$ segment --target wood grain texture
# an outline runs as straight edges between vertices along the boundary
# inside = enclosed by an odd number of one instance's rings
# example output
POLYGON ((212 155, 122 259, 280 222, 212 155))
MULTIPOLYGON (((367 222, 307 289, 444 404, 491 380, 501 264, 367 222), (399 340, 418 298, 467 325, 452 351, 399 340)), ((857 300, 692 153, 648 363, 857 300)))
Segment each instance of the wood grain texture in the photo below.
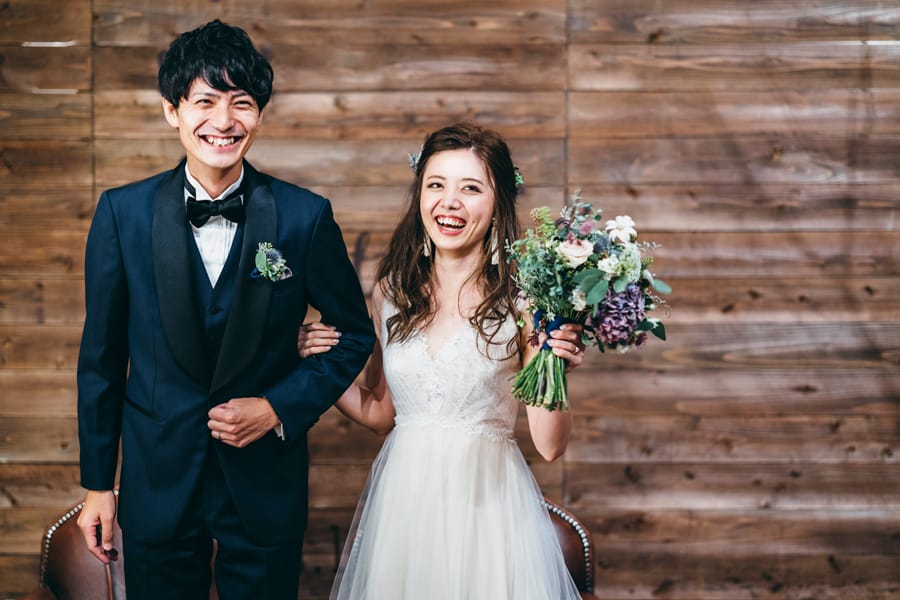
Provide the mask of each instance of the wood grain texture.
POLYGON ((778 42, 754 44, 722 43, 711 47, 706 45, 586 44, 569 45, 568 62, 569 85, 572 90, 640 91, 719 91, 770 92, 778 90, 897 88, 900 83, 900 74, 893 67, 900 51, 894 44, 871 44, 862 39, 851 42, 778 42))
POLYGON ((749 44, 765 42, 891 40, 895 38, 900 22, 900 11, 896 6, 876 0, 837 2, 830 0, 806 0, 789 6, 778 0, 762 0, 751 3, 716 0, 668 0, 662 3, 651 0, 573 0, 568 3, 568 29, 571 41, 579 43, 643 43, 655 45, 693 44, 714 46, 718 44, 742 42, 749 44))
POLYGON ((715 138, 761 134, 782 135, 791 137, 829 135, 848 140, 858 138, 861 144, 871 134, 897 134, 900 130, 900 89, 842 89, 761 90, 750 92, 726 90, 656 91, 609 91, 573 92, 568 95, 568 117, 572 138, 598 138, 684 136, 709 136, 715 138))
MULTIPOLYGON (((653 339, 637 353, 592 353, 568 378, 575 425, 566 457, 550 464, 538 457, 520 410, 515 436, 541 488, 579 515, 594 535, 597 594, 607 600, 885 600, 900 597, 900 490, 896 474, 900 446, 900 240, 897 232, 900 123, 900 7, 882 1, 588 0, 456 1, 244 0, 9 0, 0 6, 0 395, 0 597, 17 597, 35 586, 40 535, 47 523, 84 494, 78 483, 75 368, 83 318, 84 240, 100 192, 172 168, 184 155, 175 131, 163 120, 156 88, 157 59, 174 35, 217 17, 244 27, 276 68, 275 95, 249 159, 255 167, 329 197, 365 291, 372 290, 376 266, 408 200, 408 158, 430 130, 460 119, 474 119, 504 133, 527 184, 517 212, 527 228, 529 209, 543 205, 557 209, 576 194, 602 208, 606 218, 626 213, 636 219, 642 239, 660 243, 652 271, 672 285, 666 342, 653 339)), ((325 600, 368 469, 383 441, 331 409, 310 432, 312 501, 300 593, 305 600, 325 600)))
POLYGON ((240 0, 218 0, 214 3, 195 1, 184 2, 162 0, 151 13, 132 11, 133 2, 118 0, 98 0, 92 4, 98 17, 95 27, 97 43, 101 45, 151 45, 217 17, 245 28, 264 47, 276 44, 308 46, 369 45, 381 48, 387 45, 423 45, 487 43, 511 45, 562 44, 566 39, 565 23, 566 7, 562 0, 499 0, 491 3, 445 0, 423 3, 410 0, 386 0, 375 2, 340 0, 325 3, 308 0, 268 0, 264 12, 240 0))
POLYGON ((84 140, 91 136, 91 95, 82 93, 45 94, 15 93, 0 93, 0 140, 29 139, 84 140))
POLYGON ((77 45, 49 46, 18 46, 0 45, 0 93, 19 92, 38 94, 69 94, 91 90, 91 48, 77 45))
POLYGON ((91 40, 91 0, 67 0, 63 2, 56 0, 6 0, 0 7, 0 45, 20 44, 24 43, 37 44, 49 44, 53 43, 87 45, 91 40))
POLYGON ((579 192, 582 200, 602 209, 605 218, 628 213, 637 222, 640 235, 647 237, 647 232, 662 231, 710 232, 741 231, 771 232, 782 231, 895 231, 900 200, 900 187, 894 183, 853 184, 784 183, 754 180, 751 184, 703 182, 697 181, 677 184, 650 184, 608 183, 571 186, 567 198, 579 192))
MULTIPOLYGON (((423 90, 431 89, 458 90, 476 89, 506 91, 554 91, 565 86, 565 53, 560 45, 444 45, 427 47, 383 44, 373 53, 372 47, 363 45, 313 46, 273 45, 265 49, 272 66, 278 74, 277 89, 281 92, 423 90)), ((94 49, 95 73, 94 85, 99 89, 155 89, 158 55, 166 46, 101 46, 94 49)))

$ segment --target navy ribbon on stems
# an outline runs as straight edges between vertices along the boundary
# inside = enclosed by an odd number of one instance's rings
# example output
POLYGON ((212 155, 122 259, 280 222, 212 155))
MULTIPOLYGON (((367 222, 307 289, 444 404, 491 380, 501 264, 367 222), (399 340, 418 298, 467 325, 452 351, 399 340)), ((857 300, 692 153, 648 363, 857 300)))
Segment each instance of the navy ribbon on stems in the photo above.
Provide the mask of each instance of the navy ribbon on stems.
MULTIPOLYGON (((550 333, 555 330, 560 329, 561 325, 568 323, 575 323, 576 321, 563 316, 558 315, 547 324, 544 330, 547 336, 540 350, 550 350, 552 349, 548 342, 550 338, 550 333)), ((533 315, 535 332, 540 332, 540 323, 544 316, 544 311, 539 309, 533 315)))

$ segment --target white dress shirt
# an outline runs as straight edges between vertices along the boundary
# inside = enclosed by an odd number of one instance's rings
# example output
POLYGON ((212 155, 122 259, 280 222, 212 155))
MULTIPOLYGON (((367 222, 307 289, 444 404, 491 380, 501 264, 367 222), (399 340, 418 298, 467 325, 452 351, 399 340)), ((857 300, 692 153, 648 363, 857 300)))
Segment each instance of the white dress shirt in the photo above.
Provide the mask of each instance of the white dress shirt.
MULTIPOLYGON (((214 288, 223 269, 235 237, 238 225, 220 215, 211 217, 202 227, 191 226, 204 266, 211 284, 214 288)), ((216 201, 223 199, 229 194, 240 187, 244 175, 243 166, 239 178, 221 194, 216 198, 211 198, 207 191, 202 187, 190 173, 185 164, 185 173, 187 181, 195 190, 196 200, 201 201, 205 200, 216 201)), ((185 203, 190 195, 185 189, 185 203)))

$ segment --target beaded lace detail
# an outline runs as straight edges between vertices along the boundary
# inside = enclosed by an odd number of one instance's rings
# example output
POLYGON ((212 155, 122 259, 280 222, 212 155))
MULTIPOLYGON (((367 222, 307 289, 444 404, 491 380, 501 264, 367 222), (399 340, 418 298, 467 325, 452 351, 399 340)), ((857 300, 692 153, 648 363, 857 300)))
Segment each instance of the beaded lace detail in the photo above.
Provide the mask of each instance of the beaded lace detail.
MULTIPOLYGON (((518 360, 514 357, 507 357, 505 341, 518 333, 513 318, 508 318, 498 338, 504 340, 504 344, 493 344, 484 352, 486 344, 474 329, 468 325, 449 339, 432 355, 425 335, 421 331, 404 342, 386 343, 383 349, 384 368, 397 416, 395 420, 398 427, 433 425, 478 435, 494 441, 512 440, 519 404, 512 395, 510 378, 517 372, 518 360)), ((385 301, 382 318, 382 341, 387 341, 386 321, 395 310, 385 301)))

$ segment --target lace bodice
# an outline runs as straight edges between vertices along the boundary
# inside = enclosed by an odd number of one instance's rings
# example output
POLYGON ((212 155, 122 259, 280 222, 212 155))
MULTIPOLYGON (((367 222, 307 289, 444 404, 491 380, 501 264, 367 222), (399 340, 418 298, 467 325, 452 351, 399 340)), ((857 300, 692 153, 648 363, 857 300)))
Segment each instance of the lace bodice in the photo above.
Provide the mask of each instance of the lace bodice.
MULTIPOLYGON (((404 342, 387 342, 386 321, 395 310, 385 301, 381 321, 384 371, 396 412, 396 422, 399 427, 420 423, 439 424, 498 439, 512 439, 519 403, 511 394, 511 378, 520 366, 517 357, 508 357, 505 345, 491 345, 486 356, 484 351, 486 344, 474 329, 467 324, 431 353, 426 335, 420 331, 404 342)), ((516 324, 509 317, 497 338, 507 340, 516 334, 516 324)))

